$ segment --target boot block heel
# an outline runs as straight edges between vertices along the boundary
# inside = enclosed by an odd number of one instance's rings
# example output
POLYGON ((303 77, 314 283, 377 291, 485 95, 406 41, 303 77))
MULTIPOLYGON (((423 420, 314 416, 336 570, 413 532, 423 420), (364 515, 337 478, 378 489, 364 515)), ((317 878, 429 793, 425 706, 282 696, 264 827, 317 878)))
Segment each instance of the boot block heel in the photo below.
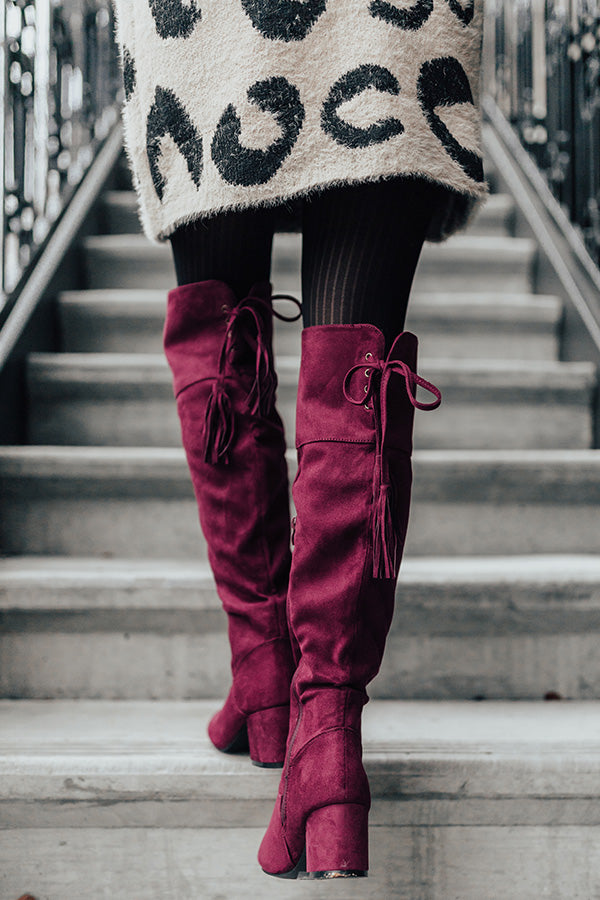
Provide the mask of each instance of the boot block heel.
POLYGON ((368 869, 368 807, 357 804, 336 804, 315 810, 309 817, 306 823, 306 874, 299 872, 299 877, 318 879, 366 877, 368 869))
POLYGON ((289 705, 269 708, 250 714, 247 719, 247 727, 250 757, 253 764, 260 767, 271 768, 279 768, 283 766, 285 757, 290 715, 289 705))

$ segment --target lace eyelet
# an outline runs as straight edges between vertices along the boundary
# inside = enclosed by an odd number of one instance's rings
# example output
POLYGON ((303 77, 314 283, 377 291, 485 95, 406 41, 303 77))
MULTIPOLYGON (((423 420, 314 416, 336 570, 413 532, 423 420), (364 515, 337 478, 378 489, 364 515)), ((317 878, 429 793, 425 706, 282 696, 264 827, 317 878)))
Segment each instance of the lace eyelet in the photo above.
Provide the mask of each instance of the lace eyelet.
POLYGON ((364 388, 364 392, 367 393, 368 393, 369 389, 368 385, 365 385, 364 388))
POLYGON ((368 411, 369 411, 373 408, 368 405, 369 404, 364 404, 364 409, 368 411))
POLYGON ((373 358, 373 355, 371 351, 367 351, 369 352, 366 352, 365 357, 366 360, 369 360, 373 358))
POLYGON ((364 373, 366 377, 369 377, 370 375, 370 368, 366 368, 368 369, 365 369, 365 373, 364 373))

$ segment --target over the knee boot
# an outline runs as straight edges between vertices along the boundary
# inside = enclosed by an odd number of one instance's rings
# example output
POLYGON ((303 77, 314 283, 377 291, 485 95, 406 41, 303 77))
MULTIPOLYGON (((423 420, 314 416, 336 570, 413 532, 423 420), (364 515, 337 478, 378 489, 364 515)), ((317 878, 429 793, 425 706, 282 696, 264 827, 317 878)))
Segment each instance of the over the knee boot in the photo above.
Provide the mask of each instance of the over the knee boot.
POLYGON ((220 751, 231 752, 247 749, 256 765, 275 766, 283 764, 289 720, 289 687, 294 667, 286 616, 286 600, 290 562, 289 495, 283 426, 275 407, 276 378, 272 352, 272 299, 270 283, 257 283, 239 303, 229 286, 222 281, 212 280, 179 286, 169 292, 163 346, 172 371, 183 440, 217 590, 228 617, 228 630, 232 656, 232 686, 223 709, 209 723, 209 738, 220 751))
POLYGON ((266 873, 293 878, 305 869, 313 877, 346 877, 366 874, 368 867, 368 814, 370 799, 368 780, 362 763, 361 710, 367 699, 366 686, 379 670, 393 611, 396 582, 408 524, 411 483, 411 461, 414 408, 434 409, 442 399, 438 389, 416 375, 417 337, 406 331, 397 337, 386 359, 384 336, 374 325, 315 325, 304 330, 297 412, 298 471, 293 487, 297 514, 288 599, 288 618, 302 655, 292 683, 292 713, 285 765, 277 802, 259 853, 259 862, 266 873), (414 397, 419 383, 437 397, 431 404, 422 404, 414 397))

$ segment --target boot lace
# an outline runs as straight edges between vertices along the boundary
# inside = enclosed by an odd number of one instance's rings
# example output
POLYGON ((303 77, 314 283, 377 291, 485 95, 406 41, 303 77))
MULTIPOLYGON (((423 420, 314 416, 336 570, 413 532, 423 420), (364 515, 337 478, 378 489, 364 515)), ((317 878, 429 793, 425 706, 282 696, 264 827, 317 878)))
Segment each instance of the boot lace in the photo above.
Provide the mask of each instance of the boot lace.
POLYGON ((227 313, 227 327, 219 355, 218 370, 206 408, 204 426, 204 461, 211 464, 229 464, 229 451, 235 437, 235 421, 231 400, 226 387, 226 380, 231 352, 236 343, 243 342, 254 349, 254 377, 245 402, 252 415, 268 416, 272 412, 277 384, 271 342, 270 316, 274 315, 282 321, 293 322, 300 318, 302 311, 301 302, 294 297, 286 294, 274 294, 270 300, 284 299, 294 302, 298 307, 298 313, 289 317, 275 311, 267 300, 258 296, 248 295, 227 313))
POLYGON ((393 485, 390 477, 388 457, 385 451, 385 441, 389 415, 387 397, 388 388, 392 375, 397 374, 404 378, 408 398, 413 407, 422 410, 433 410, 440 406, 442 397, 438 388, 411 370, 408 364, 401 360, 391 358, 393 347, 386 360, 369 358, 366 369, 364 361, 351 367, 344 378, 343 391, 345 398, 354 405, 364 405, 366 409, 372 409, 374 414, 375 440, 375 453, 373 495, 372 535, 373 547, 373 578, 397 578, 400 559, 400 541, 397 529, 394 525, 393 505, 393 485), (367 378, 362 397, 356 398, 350 392, 350 383, 355 373, 363 369, 367 378), (424 403, 416 399, 416 386, 421 386, 435 397, 433 401, 424 403))

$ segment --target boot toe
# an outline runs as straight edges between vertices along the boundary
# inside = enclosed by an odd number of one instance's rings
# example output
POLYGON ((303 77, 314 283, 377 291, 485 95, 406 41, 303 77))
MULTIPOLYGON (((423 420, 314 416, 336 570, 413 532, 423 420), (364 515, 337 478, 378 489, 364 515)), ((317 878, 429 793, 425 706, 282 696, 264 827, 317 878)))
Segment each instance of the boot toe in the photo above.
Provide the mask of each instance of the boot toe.
POLYGON ((223 752, 235 753, 247 752, 249 748, 245 716, 234 708, 229 698, 224 707, 211 718, 207 730, 209 738, 215 748, 223 752))

